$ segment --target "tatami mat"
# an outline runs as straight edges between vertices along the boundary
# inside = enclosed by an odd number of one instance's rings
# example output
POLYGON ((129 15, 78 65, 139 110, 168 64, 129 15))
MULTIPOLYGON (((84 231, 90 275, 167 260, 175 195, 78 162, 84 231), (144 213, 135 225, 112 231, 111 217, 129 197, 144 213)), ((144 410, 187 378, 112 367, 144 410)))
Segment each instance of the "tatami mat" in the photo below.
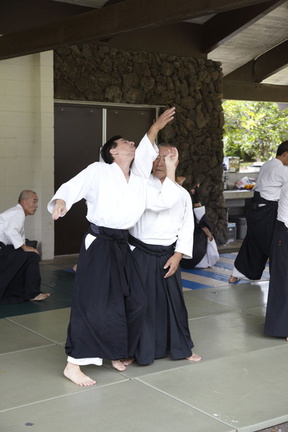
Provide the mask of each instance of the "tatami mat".
POLYGON ((37 304, 27 303, 16 306, 0 306, 0 379, 2 396, 0 400, 0 432, 21 432, 29 430, 36 432, 50 432, 54 430, 63 432, 94 431, 124 432, 131 430, 138 432, 174 432, 178 430, 190 432, 252 432, 288 421, 287 395, 288 375, 288 345, 283 339, 269 338, 262 335, 269 282, 264 277, 262 281, 229 285, 228 281, 235 254, 226 254, 221 256, 219 264, 208 271, 183 272, 183 286, 187 280, 198 285, 184 291, 184 296, 188 312, 190 329, 195 346, 194 351, 203 357, 200 363, 191 363, 186 360, 173 361, 168 357, 145 367, 133 364, 121 373, 112 368, 111 363, 105 360, 103 367, 89 366, 82 369, 98 382, 91 388, 78 387, 64 377, 62 373, 66 360, 64 349, 74 275, 68 270, 74 264, 73 260, 48 264, 42 263, 43 289, 52 293, 48 300, 37 304))

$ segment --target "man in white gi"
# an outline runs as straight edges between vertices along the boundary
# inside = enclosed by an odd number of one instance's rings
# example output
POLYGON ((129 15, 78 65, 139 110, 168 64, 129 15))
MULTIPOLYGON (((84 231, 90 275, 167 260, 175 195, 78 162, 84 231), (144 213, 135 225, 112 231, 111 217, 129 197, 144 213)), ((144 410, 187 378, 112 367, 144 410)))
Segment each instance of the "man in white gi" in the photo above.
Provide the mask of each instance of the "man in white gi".
MULTIPOLYGON (((193 246, 193 234, 194 222, 191 199, 187 191, 177 184, 177 188, 180 199, 172 208, 159 212, 152 209, 146 209, 139 221, 130 231, 131 235, 129 240, 142 282, 143 282, 148 303, 140 339, 134 354, 135 360, 140 364, 145 365, 153 363, 155 359, 165 357, 169 354, 174 360, 186 358, 192 361, 198 361, 202 358, 192 352, 193 344, 189 329, 187 312, 183 297, 179 263, 183 256, 191 259, 193 246)), ((153 173, 150 178, 150 183, 161 192, 165 183, 167 174, 165 159, 173 147, 162 143, 159 147, 159 154, 153 164, 153 173)))
POLYGON ((278 211, 271 248, 269 261, 270 275, 268 298, 267 303, 265 324, 264 333, 269 336, 284 338, 288 341, 288 268, 287 264, 288 250, 288 181, 282 186, 279 202, 278 211))
POLYGON ((97 382, 81 371, 80 366, 91 364, 102 365, 102 358, 112 360, 112 365, 119 370, 125 370, 126 366, 122 360, 131 357, 139 338, 146 302, 141 283, 134 265, 131 251, 128 244, 128 229, 134 226, 146 208, 154 208, 160 211, 175 204, 180 199, 175 181, 176 157, 172 151, 166 158, 169 175, 161 191, 147 186, 153 160, 158 156, 153 144, 159 131, 174 118, 175 108, 164 111, 151 127, 136 149, 134 143, 118 136, 111 139, 102 147, 101 154, 104 162, 93 163, 58 189, 48 206, 54 220, 65 215, 72 205, 81 199, 85 199, 87 206, 87 218, 91 224, 89 232, 84 236, 77 265, 70 320, 66 345, 66 353, 69 359, 63 375, 80 386, 91 386, 97 382))
POLYGON ((284 141, 277 149, 276 157, 266 162, 261 169, 254 190, 254 195, 248 208, 246 216, 247 222, 247 232, 235 261, 233 271, 228 283, 234 283, 239 281, 239 279, 259 280, 261 277, 270 254, 270 250, 277 214, 278 202, 282 186, 288 179, 288 141, 284 141))
POLYGON ((38 207, 38 198, 35 192, 28 190, 23 190, 20 194, 17 205, 0 214, 0 304, 17 304, 28 300, 39 301, 46 299, 51 294, 45 294, 40 291, 41 279, 39 265, 40 258, 38 250, 25 244, 25 234, 24 227, 25 217, 29 215, 34 215, 38 207))

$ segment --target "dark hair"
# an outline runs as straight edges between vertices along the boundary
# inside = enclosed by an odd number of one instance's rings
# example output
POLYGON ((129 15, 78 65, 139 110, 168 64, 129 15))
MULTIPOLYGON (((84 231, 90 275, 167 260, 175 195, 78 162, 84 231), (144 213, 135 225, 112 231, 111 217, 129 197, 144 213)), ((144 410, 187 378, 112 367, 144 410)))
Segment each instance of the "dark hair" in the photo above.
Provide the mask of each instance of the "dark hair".
POLYGON ((288 151, 288 140, 287 140, 283 142, 278 146, 276 156, 281 156, 283 153, 288 151))
POLYGON ((112 148, 116 148, 117 146, 116 140, 118 140, 122 138, 123 137, 119 135, 115 135, 106 142, 101 149, 101 155, 105 163, 111 164, 114 162, 114 158, 111 154, 110 151, 112 148))

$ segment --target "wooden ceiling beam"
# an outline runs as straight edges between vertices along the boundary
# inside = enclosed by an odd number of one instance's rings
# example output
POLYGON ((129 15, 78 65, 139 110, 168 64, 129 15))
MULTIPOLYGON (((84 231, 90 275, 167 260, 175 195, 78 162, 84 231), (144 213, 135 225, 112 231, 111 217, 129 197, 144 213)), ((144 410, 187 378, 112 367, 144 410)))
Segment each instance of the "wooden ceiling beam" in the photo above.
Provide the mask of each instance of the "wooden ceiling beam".
POLYGON ((225 76, 224 80, 235 81, 244 81, 252 83, 260 83, 267 78, 284 68, 288 65, 288 40, 287 40, 254 59, 248 62, 239 68, 225 76))
POLYGON ((208 53, 242 31, 285 2, 287 0, 273 0, 267 2, 235 10, 228 11, 217 15, 212 18, 203 25, 203 52, 208 53))
POLYGON ((253 71, 254 81, 259 83, 274 74, 286 67, 288 63, 288 39, 282 43, 270 50, 265 53, 259 57, 254 61, 254 67, 253 71))
POLYGON ((58 48, 69 45, 91 42, 111 37, 117 34, 179 22, 202 16, 218 13, 255 4, 263 3, 263 0, 212 0, 208 1, 198 0, 177 0, 177 2, 158 0, 126 0, 104 8, 81 14, 41 26, 6 35, 0 36, 0 60, 58 48))
POLYGON ((230 100, 247 100, 252 101, 275 102, 288 102, 288 86, 281 85, 277 85, 263 84, 241 81, 223 80, 223 99, 230 100))

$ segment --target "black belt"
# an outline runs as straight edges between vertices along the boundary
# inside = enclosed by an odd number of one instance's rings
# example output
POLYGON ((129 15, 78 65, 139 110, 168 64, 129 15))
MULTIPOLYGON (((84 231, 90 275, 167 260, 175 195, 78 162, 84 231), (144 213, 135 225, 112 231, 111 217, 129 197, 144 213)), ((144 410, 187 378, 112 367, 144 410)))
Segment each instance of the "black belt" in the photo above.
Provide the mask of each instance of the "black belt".
POLYGON ((124 295, 124 296, 128 296, 130 291, 130 275, 131 271, 130 266, 132 257, 130 248, 128 243, 128 239, 129 231, 127 230, 116 229, 105 227, 98 226, 94 224, 90 224, 90 233, 98 238, 114 242, 113 243, 120 279, 119 282, 124 295))
POLYGON ((151 255, 158 256, 173 255, 173 254, 175 250, 175 246, 176 242, 171 245, 165 246, 161 245, 147 244, 137 239, 131 235, 129 235, 129 243, 134 246, 143 251, 151 255))

